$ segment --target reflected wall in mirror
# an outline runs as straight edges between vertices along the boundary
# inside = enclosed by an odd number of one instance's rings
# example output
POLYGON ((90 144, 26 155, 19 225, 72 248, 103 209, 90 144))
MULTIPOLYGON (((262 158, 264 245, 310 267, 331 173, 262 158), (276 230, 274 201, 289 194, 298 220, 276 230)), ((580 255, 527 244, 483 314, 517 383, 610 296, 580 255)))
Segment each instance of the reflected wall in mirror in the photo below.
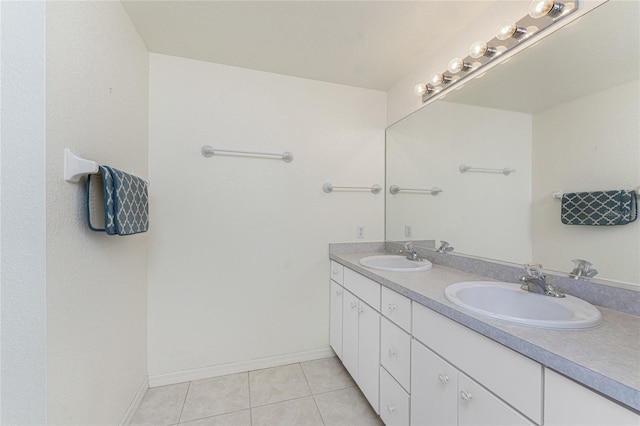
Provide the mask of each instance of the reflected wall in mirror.
POLYGON ((568 273, 573 268, 572 258, 588 259, 599 271, 598 278, 640 285, 640 221, 621 226, 564 226, 560 219, 561 202, 552 196, 556 191, 573 192, 639 188, 640 184, 640 61, 639 2, 609 1, 490 70, 483 76, 465 83, 463 87, 430 104, 387 129, 386 176, 386 240, 446 240, 460 253, 514 263, 539 262, 547 269, 568 273), (461 164, 485 168, 514 168, 513 174, 459 172, 461 164), (441 187, 442 193, 401 192, 389 194, 390 185, 409 188, 441 187), (405 225, 411 226, 412 237, 405 236, 405 225))

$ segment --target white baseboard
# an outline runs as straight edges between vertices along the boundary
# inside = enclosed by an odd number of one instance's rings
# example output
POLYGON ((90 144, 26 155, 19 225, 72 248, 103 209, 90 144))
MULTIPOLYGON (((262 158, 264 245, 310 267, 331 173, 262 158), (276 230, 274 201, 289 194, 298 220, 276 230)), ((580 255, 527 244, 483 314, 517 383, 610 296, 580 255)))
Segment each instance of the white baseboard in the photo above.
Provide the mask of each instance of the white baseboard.
POLYGON ((149 388, 209 378, 267 368, 331 357, 335 355, 331 348, 325 348, 311 351, 301 352, 277 356, 246 361, 205 367, 149 376, 149 388))
POLYGON ((147 377, 140 386, 137 392, 124 415, 119 423, 119 426, 125 426, 130 424, 146 393, 149 387, 149 381, 147 377))

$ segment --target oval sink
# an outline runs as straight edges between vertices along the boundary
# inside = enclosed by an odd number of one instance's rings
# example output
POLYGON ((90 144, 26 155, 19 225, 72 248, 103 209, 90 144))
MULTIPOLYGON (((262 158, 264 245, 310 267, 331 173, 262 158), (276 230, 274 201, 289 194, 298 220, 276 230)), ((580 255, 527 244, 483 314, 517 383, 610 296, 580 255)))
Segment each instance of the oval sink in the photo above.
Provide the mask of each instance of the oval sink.
POLYGON ((375 269, 390 271, 411 272, 431 270, 432 264, 429 260, 415 261, 407 259, 406 256, 394 255, 377 255, 375 256, 369 256, 361 259, 359 263, 363 266, 375 269))
POLYGON ((445 297, 451 302, 470 311, 491 317, 526 325, 538 327, 565 329, 576 329, 594 327, 601 323, 602 317, 598 309, 589 303, 567 294, 565 298, 557 298, 529 292, 521 289, 518 284, 499 282, 474 281, 452 284, 445 289, 445 297))

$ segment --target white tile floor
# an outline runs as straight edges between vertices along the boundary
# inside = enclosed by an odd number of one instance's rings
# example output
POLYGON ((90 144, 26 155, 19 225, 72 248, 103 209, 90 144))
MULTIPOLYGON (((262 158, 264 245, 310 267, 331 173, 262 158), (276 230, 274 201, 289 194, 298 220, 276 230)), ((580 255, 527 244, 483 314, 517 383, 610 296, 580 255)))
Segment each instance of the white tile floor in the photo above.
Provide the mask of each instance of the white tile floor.
POLYGON ((362 425, 383 425, 380 420, 336 357, 201 380, 149 389, 133 420, 132 425, 168 426, 173 425, 202 426, 217 425, 228 426, 272 425, 276 426, 337 425, 351 426, 362 425))

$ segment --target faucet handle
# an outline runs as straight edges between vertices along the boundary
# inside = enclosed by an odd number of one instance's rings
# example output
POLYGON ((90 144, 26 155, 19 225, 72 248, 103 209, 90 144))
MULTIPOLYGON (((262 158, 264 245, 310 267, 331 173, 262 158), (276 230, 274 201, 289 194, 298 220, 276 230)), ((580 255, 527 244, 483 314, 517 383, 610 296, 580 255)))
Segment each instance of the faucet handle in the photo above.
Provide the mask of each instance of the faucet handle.
POLYGON ((590 269, 592 265, 589 261, 581 259, 573 259, 572 261, 575 265, 576 268, 579 268, 586 272, 590 269))
POLYGON ((441 244, 441 248, 445 248, 449 246, 449 243, 447 241, 441 240, 440 239, 441 244))
POLYGON ((412 250, 413 248, 413 243, 411 242, 407 242, 403 244, 404 249, 407 250, 412 250))
POLYGON ((540 278, 544 276, 543 272, 542 271, 542 266, 541 264, 533 263, 529 263, 524 265, 524 267, 528 275, 534 278, 540 278))

